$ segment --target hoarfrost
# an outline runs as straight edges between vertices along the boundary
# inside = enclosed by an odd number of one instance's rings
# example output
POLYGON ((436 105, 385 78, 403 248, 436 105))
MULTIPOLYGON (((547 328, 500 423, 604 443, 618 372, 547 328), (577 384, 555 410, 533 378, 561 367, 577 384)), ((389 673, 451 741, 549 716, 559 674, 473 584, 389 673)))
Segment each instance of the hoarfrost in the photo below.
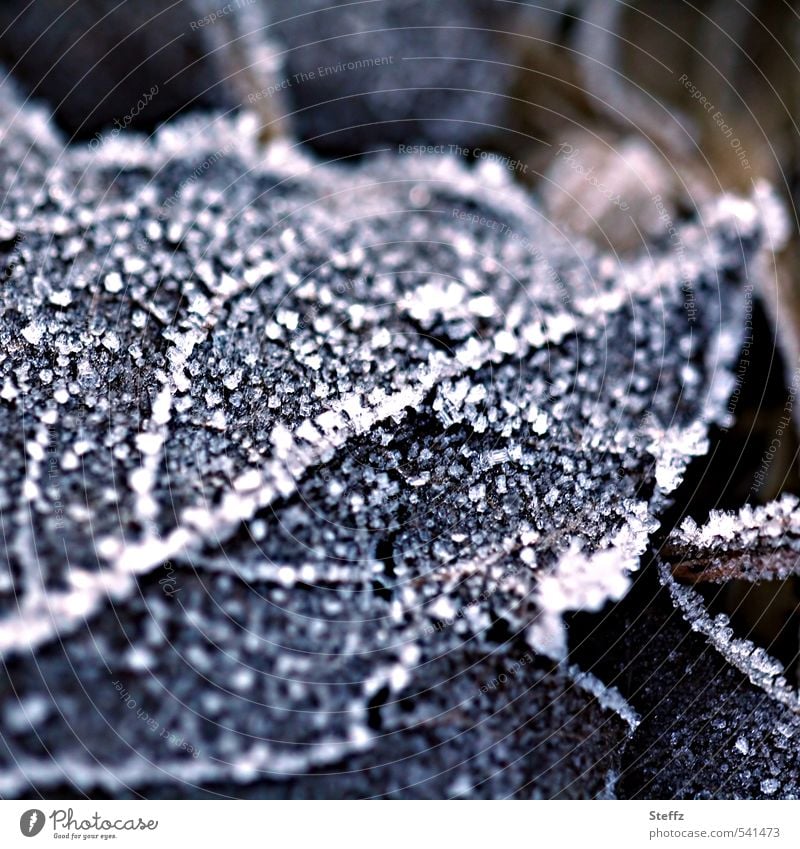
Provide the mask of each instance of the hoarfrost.
POLYGON ((783 580, 798 572, 798 555, 800 551, 800 501, 795 495, 785 494, 777 500, 764 505, 746 505, 736 513, 712 511, 706 523, 701 527, 688 518, 671 534, 664 552, 678 577, 692 581, 713 582, 736 579, 751 581, 768 580, 783 580))
POLYGON ((0 113, 9 128, 0 156, 17 170, 2 213, 24 233, 18 273, 4 283, 0 305, 3 465, 0 487, 7 544, 0 588, 0 646, 7 692, 36 705, 38 697, 58 699, 60 720, 32 710, 39 758, 25 734, 12 735, 0 760, 0 791, 142 787, 161 782, 290 784, 302 795, 357 781, 358 770, 383 770, 396 782, 452 786, 445 768, 462 762, 466 737, 487 775, 494 775, 492 747, 510 738, 550 764, 540 786, 530 782, 530 765, 487 781, 481 792, 506 795, 510 783, 530 794, 603 793, 619 765, 612 754, 631 732, 632 714, 609 691, 547 658, 567 655, 566 611, 596 610, 623 596, 649 537, 692 457, 704 450, 708 426, 727 417, 723 383, 735 362, 745 275, 771 226, 754 203, 722 199, 682 228, 679 240, 695 266, 696 322, 685 311, 682 262, 663 247, 622 265, 565 235, 496 169, 467 169, 460 161, 380 158, 348 170, 327 166, 276 143, 261 153, 251 118, 182 121, 148 138, 111 139, 99 149, 64 148, 18 105, 3 103, 0 113), (119 687, 150 710, 178 742, 166 748, 118 696, 119 687), (42 299, 36 281, 42 268, 62 300, 42 299), (57 245, 65 227, 81 236, 66 256, 57 245), (30 205, 31 187, 52 189, 47 205, 30 205), (393 774, 391 764, 417 758, 416 773, 393 774), (539 711, 548 721, 531 732, 527 719, 539 711), (550 722, 575 731, 553 739, 550 722), (170 715, 164 688, 182 709, 170 715), (318 775, 342 765, 336 779, 318 775))

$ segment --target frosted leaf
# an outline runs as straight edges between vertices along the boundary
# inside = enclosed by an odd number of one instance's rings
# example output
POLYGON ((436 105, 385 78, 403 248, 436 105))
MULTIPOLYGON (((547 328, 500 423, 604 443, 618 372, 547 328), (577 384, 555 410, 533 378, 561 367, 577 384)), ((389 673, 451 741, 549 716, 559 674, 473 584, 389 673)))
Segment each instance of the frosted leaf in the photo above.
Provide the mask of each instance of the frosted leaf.
POLYGON ((713 647, 735 668, 741 671, 754 684, 776 701, 800 713, 800 696, 797 687, 788 683, 786 677, 787 671, 782 663, 749 639, 737 636, 726 624, 711 617, 702 596, 695 589, 678 584, 670 573, 668 566, 662 565, 660 574, 662 582, 667 585, 672 599, 691 625, 692 630, 705 636, 713 647))
POLYGON ((674 574, 680 579, 701 582, 716 582, 735 579, 751 581, 768 580, 782 580, 797 574, 800 551, 800 511, 797 496, 786 494, 778 500, 762 506, 745 506, 737 513, 712 511, 706 523, 700 528, 689 518, 670 535, 664 550, 665 557, 672 565, 674 574))
MULTIPOLYGON (((325 165, 280 143, 258 151, 256 124, 245 116, 182 121, 149 138, 133 136, 92 149, 41 144, 61 165, 48 176, 27 165, 53 198, 45 207, 25 206, 26 185, 9 187, 15 223, 23 232, 21 272, 4 283, 0 310, 3 454, 1 496, 8 543, 0 594, 0 639, 5 693, 57 699, 61 720, 36 723, 37 742, 13 735, 0 758, 0 796, 29 789, 147 787, 157 782, 295 787, 300 795, 331 788, 323 773, 393 772, 389 764, 414 759, 420 786, 463 760, 467 738, 487 777, 527 730, 527 719, 541 711, 548 721, 530 732, 551 772, 527 793, 606 793, 633 715, 597 682, 576 689, 574 673, 549 661, 570 649, 562 615, 621 599, 678 478, 703 447, 709 426, 726 418, 726 385, 742 335, 743 278, 761 252, 764 225, 758 206, 719 200, 680 230, 681 243, 696 267, 697 322, 686 315, 680 263, 663 245, 621 265, 547 222, 528 195, 491 169, 468 169, 459 158, 401 161, 388 155, 348 168, 325 165), (166 747, 124 702, 130 697, 154 715, 165 702, 165 687, 183 707, 154 717, 179 743, 166 747), (54 291, 70 291, 66 309, 39 296, 31 278, 44 266, 54 291), (83 242, 64 258, 55 235, 79 220, 83 242), (46 486, 51 459, 59 487, 46 486), (551 728, 573 729, 553 740, 551 728)), ((530 760, 485 787, 530 785, 530 760)), ((0 156, 25 156, 13 137, 0 156)))
MULTIPOLYGON (((736 669, 745 675, 753 685, 766 693, 778 704, 800 715, 800 696, 794 671, 772 655, 777 638, 772 641, 768 650, 754 644, 752 640, 738 635, 719 616, 713 617, 700 590, 705 585, 737 581, 752 584, 754 593, 774 585, 775 590, 767 596, 767 609, 754 608, 763 629, 774 617, 780 625, 781 608, 775 604, 779 592, 785 593, 791 589, 788 579, 798 574, 798 558, 800 554, 800 513, 796 496, 784 495, 778 500, 762 506, 746 506, 737 513, 712 512, 704 526, 687 520, 671 534, 663 550, 664 560, 660 568, 661 581, 668 587, 671 596, 693 629, 707 638, 710 644, 736 669)), ((766 796, 777 792, 780 784, 771 778, 761 782, 761 790, 766 796)), ((784 735, 780 729, 789 729, 789 740, 796 727, 784 720, 773 724, 776 734, 784 735)), ((776 746, 784 750, 788 744, 778 739, 776 746)), ((741 750, 747 745, 745 741, 736 745, 741 750)), ((757 594, 752 604, 758 605, 757 594)))

